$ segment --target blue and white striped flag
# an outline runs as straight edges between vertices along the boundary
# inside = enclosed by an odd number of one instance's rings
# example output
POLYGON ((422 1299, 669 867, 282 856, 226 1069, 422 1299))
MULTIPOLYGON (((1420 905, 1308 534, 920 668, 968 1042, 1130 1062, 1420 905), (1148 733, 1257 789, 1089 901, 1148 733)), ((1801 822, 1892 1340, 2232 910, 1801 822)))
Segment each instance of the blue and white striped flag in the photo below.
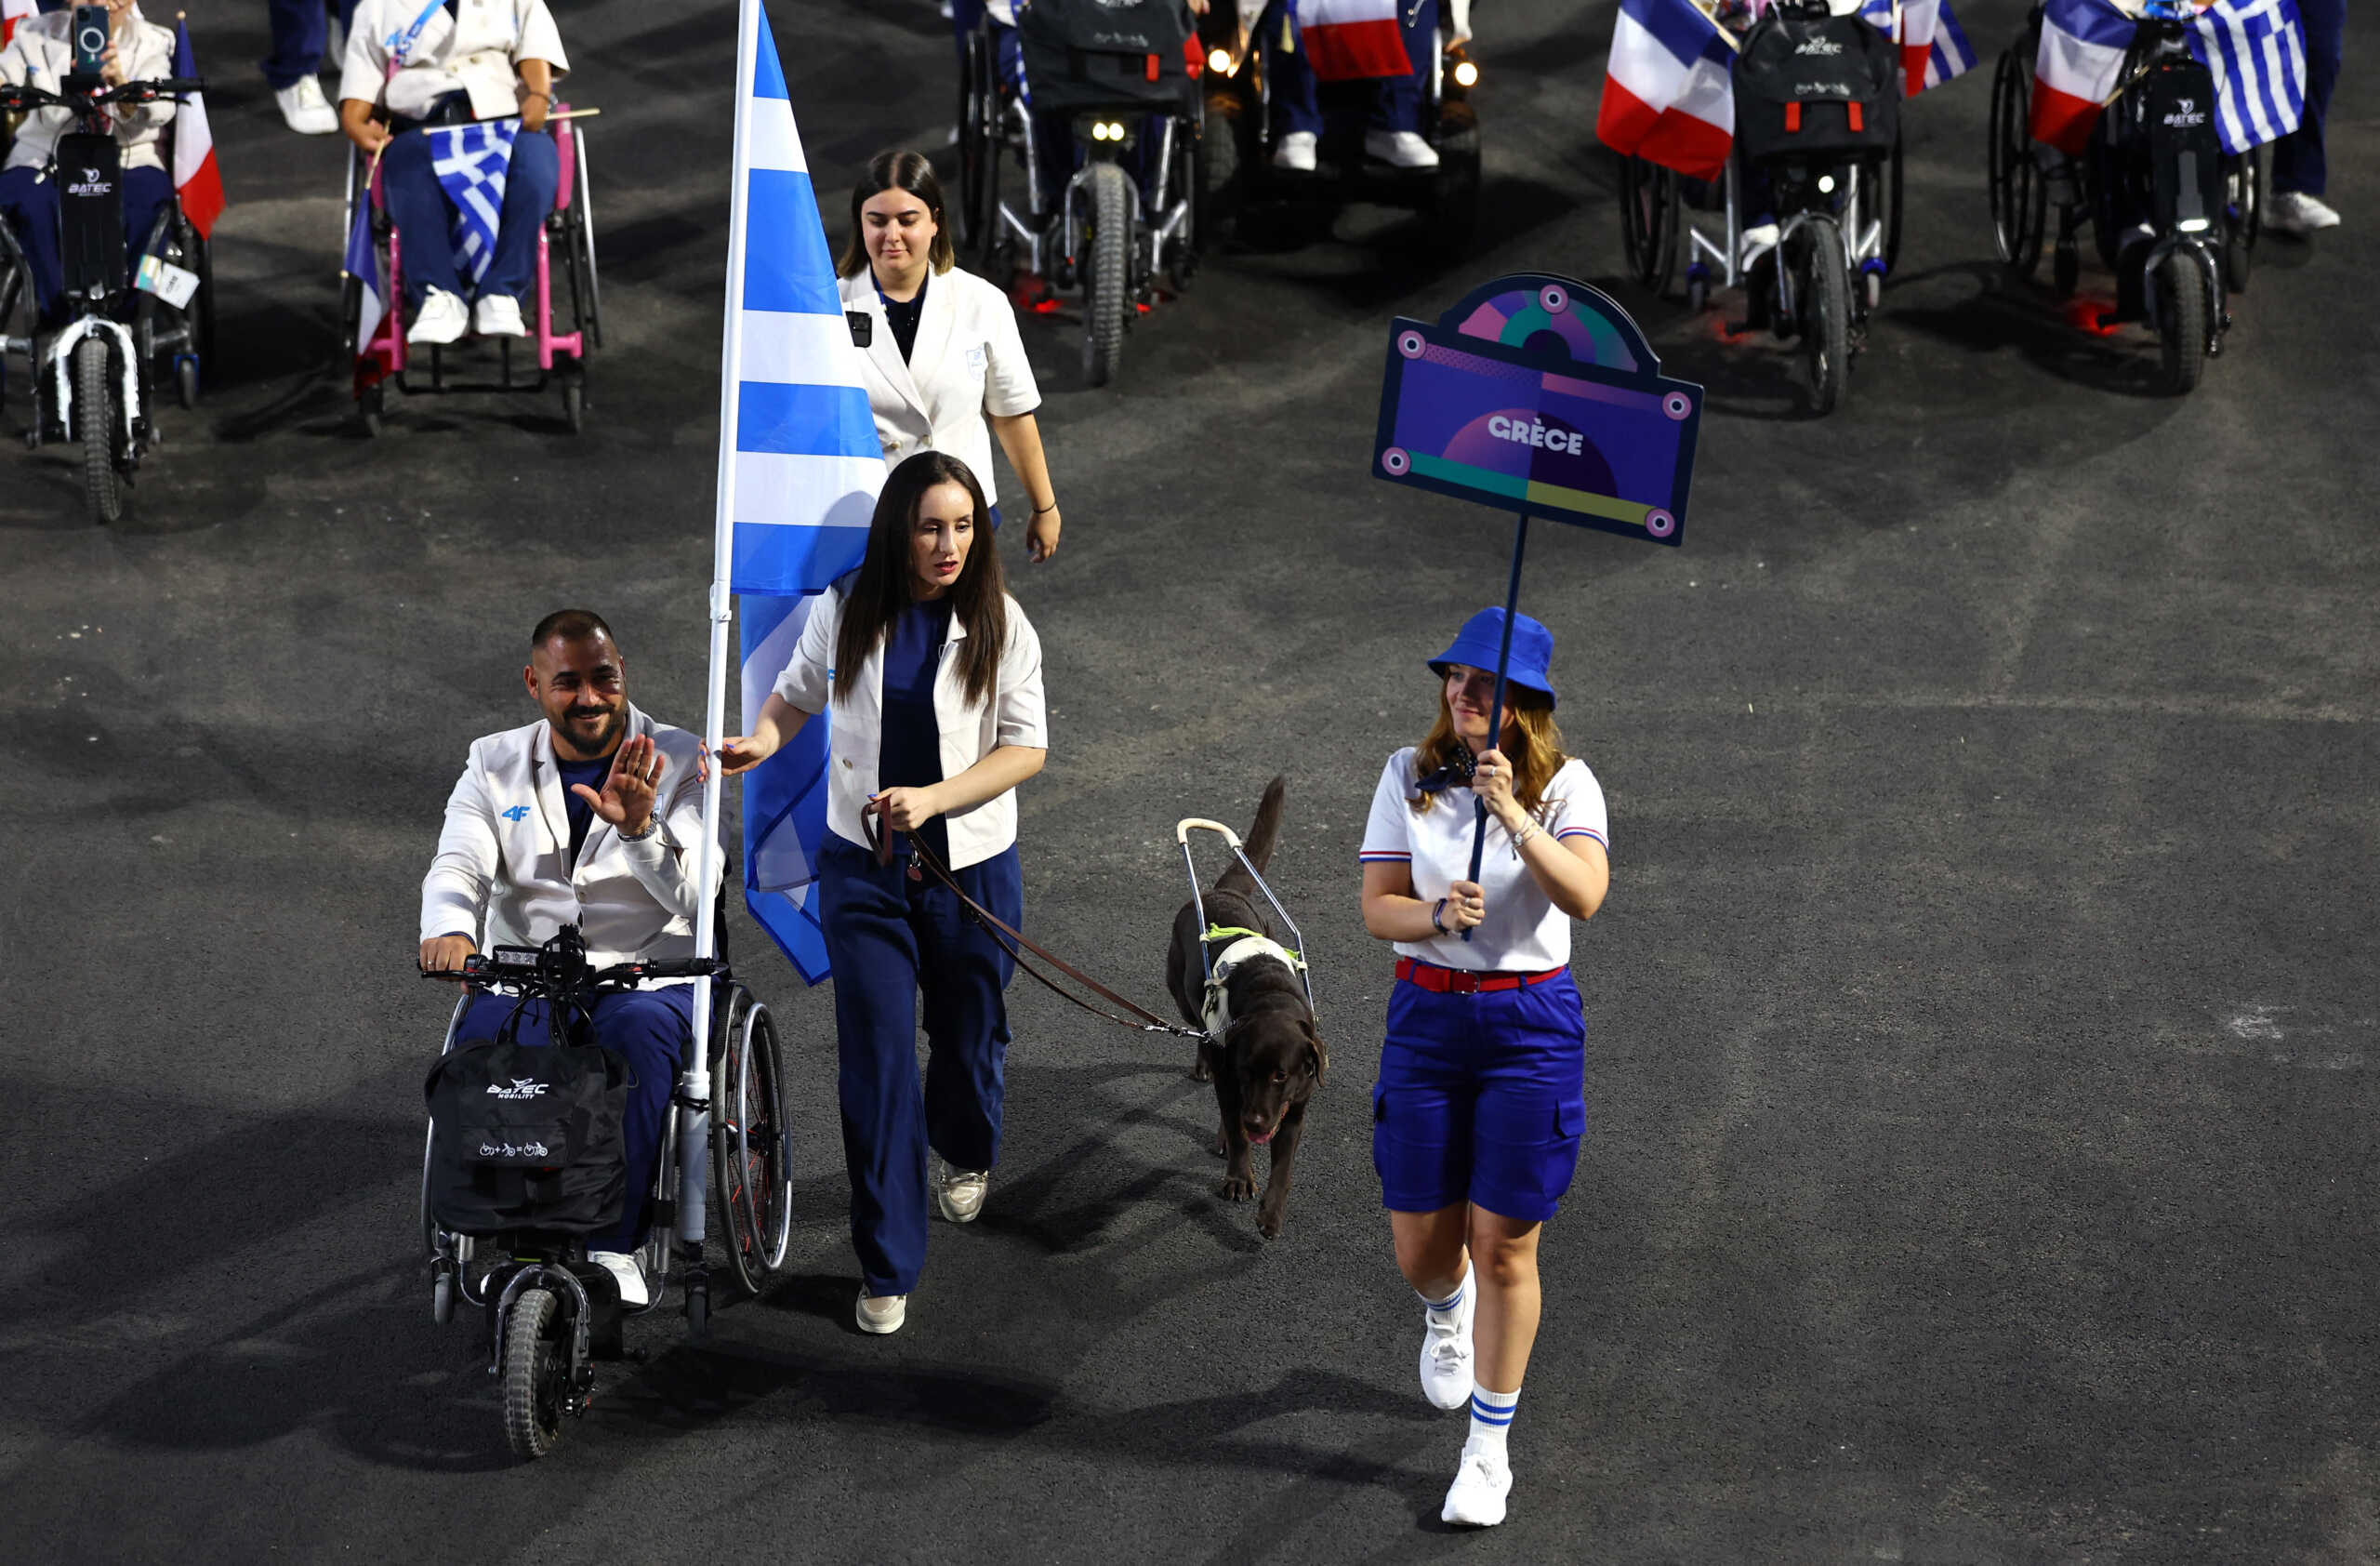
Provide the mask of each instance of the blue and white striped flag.
POLYGON ((521 123, 515 118, 428 128, 434 173, 455 213, 452 233, 457 255, 475 287, 481 283, 492 260, 499 230, 509 160, 521 123))
MULTIPOLYGON (((773 36, 757 0, 744 0, 724 348, 715 597, 724 589, 741 594, 742 692, 747 732, 789 657, 816 595, 860 563, 885 466, 773 36)), ((811 719, 795 741, 745 777, 745 900, 754 915, 813 984, 827 976, 827 960, 816 916, 814 852, 825 833, 827 719, 811 719)))
POLYGON ((2236 155, 2297 130, 2302 117, 2307 74, 2302 21, 2294 0, 2216 0, 2194 20, 2189 41, 2192 53, 2208 67, 2216 81, 2216 126, 2224 151, 2236 155))

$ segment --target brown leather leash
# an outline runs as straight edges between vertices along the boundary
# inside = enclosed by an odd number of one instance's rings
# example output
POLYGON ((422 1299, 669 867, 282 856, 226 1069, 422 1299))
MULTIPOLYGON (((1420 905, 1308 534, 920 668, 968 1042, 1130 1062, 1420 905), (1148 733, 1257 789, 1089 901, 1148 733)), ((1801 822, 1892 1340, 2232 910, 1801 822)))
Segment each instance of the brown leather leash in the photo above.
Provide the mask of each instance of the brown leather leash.
MULTIPOLYGON (((1203 1030, 1168 1022, 1103 985, 1033 941, 973 900, 914 832, 907 835, 912 862, 952 893, 971 916, 999 944, 1018 967, 1063 999, 1102 1019, 1142 1032, 1159 1032, 1203 1041, 1208 1037, 1203 1030), (1132 1015, 1117 1016, 1071 993, 1034 966, 1017 948, 1021 947, 1042 959, 1067 977, 1132 1015)), ((880 831, 873 804, 863 810, 863 829, 880 866, 893 863, 890 835, 880 831)))

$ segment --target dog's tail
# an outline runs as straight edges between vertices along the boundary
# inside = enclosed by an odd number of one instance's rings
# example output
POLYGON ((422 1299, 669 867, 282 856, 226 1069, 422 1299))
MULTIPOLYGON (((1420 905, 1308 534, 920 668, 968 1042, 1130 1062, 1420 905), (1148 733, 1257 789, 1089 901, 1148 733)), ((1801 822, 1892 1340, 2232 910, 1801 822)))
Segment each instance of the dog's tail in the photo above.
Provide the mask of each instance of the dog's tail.
POLYGON ((1248 859, 1261 874, 1266 869, 1276 840, 1285 793, 1285 779, 1276 775, 1268 784, 1262 798, 1254 822, 1243 846, 1248 859))

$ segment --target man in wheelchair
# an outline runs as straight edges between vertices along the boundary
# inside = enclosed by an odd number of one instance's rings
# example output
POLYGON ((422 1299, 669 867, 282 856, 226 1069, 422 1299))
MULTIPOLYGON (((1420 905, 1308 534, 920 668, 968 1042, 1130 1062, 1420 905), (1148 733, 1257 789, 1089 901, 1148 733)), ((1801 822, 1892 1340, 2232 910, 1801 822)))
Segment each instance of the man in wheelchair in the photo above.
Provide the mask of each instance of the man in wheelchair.
MULTIPOLYGON (((0 206, 26 257, 42 318, 54 325, 63 288, 59 183, 50 166, 59 138, 74 129, 73 113, 62 108, 42 108, 25 116, 0 168, 0 206)), ((174 188, 161 151, 160 134, 176 112, 175 100, 163 98, 148 103, 117 105, 107 111, 121 152, 121 186, 128 271, 135 270, 161 209, 173 199, 174 188)), ((71 9, 23 18, 0 58, 0 83, 62 93, 75 56, 70 35, 71 9)), ((106 86, 173 76, 174 35, 143 17, 134 0, 108 0, 112 39, 102 57, 102 80, 106 86)))
MULTIPOLYGON (((591 966, 693 957, 695 910, 718 887, 697 888, 703 788, 700 742, 692 733, 655 723, 627 700, 625 663, 604 621, 587 610, 559 610, 536 625, 523 680, 545 715, 536 723, 476 740, 448 802, 437 855, 423 885, 418 963, 426 971, 456 969, 483 945, 542 945, 565 922, 581 926, 591 966)), ((616 1231, 588 1236, 589 1255, 617 1278, 624 1305, 644 1307, 651 1295, 634 1254, 642 1237, 673 1082, 691 1042, 694 988, 690 980, 604 995, 588 1018, 590 1042, 621 1055, 634 1075, 625 1123, 628 1203, 616 1231)), ((456 1028, 457 1042, 506 1036, 531 1045, 549 1037, 543 1003, 478 993, 456 1028)))
POLYGON ((543 129, 568 63, 546 0, 357 0, 339 83, 341 128, 364 153, 377 156, 383 203, 397 230, 413 323, 406 340, 416 346, 449 344, 471 331, 486 337, 526 337, 519 301, 535 279, 536 238, 561 180, 559 149, 543 129), (427 129, 487 123, 491 139, 469 156, 441 155, 427 129), (458 208, 467 206, 479 229, 493 230, 472 255, 459 259, 453 231, 458 208), (509 142, 509 162, 494 143, 509 142))

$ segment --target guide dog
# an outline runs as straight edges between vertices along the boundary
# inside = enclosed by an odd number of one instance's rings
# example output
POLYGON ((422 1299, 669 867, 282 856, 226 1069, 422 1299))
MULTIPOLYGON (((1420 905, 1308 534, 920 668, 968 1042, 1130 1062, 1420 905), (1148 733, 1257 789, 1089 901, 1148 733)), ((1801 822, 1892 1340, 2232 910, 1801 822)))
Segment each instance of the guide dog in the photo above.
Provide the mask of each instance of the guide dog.
MULTIPOLYGON (((1228 1160, 1219 1194, 1236 1202, 1256 1196, 1250 1148, 1270 1146, 1270 1173, 1258 1215, 1258 1230, 1268 1241, 1280 1233, 1306 1107, 1327 1073, 1328 1056, 1295 965, 1303 960, 1279 944, 1270 905, 1236 857, 1204 895, 1211 938, 1204 939, 1214 977, 1210 985, 1198 956, 1202 938, 1195 899, 1177 913, 1169 951, 1166 984, 1186 1022, 1204 1030, 1192 1077, 1214 1082, 1221 1127, 1212 1149, 1228 1160)), ((1267 786, 1243 850, 1259 873, 1267 866, 1277 834, 1286 786, 1277 776, 1267 786)))

